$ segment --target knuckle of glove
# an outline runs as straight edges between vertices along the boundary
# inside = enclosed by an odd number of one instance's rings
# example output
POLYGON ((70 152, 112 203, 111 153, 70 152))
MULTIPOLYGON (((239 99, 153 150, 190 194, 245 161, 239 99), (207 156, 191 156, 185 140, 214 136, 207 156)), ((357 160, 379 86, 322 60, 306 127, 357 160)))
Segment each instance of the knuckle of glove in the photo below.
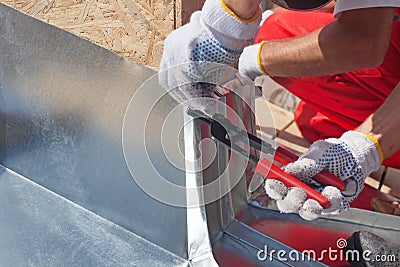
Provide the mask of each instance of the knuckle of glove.
POLYGON ((324 188, 325 189, 321 192, 321 196, 322 195, 327 198, 327 199, 330 203, 330 207, 329 208, 324 210, 324 213, 329 213, 339 211, 341 206, 343 197, 339 189, 335 187, 331 186, 328 186, 324 188))
POLYGON ((282 182, 277 180, 272 179, 268 179, 265 181, 265 185, 264 185, 266 193, 271 199, 277 200, 281 200, 286 196, 288 189, 282 182))
POLYGON ((304 219, 310 221, 314 220, 318 218, 319 218, 322 213, 323 209, 322 207, 316 200, 312 199, 307 199, 299 211, 299 215, 304 219))
POLYGON ((306 200, 307 200, 307 196, 305 192, 301 188, 295 187, 288 189, 288 191, 285 197, 281 200, 277 200, 277 206, 280 211, 284 213, 294 213, 298 212, 303 205, 306 200))
POLYGON ((285 172, 286 172, 295 177, 303 181, 304 182, 308 182, 308 179, 314 176, 322 170, 323 168, 318 162, 313 159, 309 158, 302 158, 292 163, 289 163, 285 168, 285 172))
POLYGON ((277 207, 281 213, 298 213, 300 217, 308 221, 314 220, 318 218, 323 214, 332 214, 338 212, 343 207, 343 197, 339 189, 332 186, 328 186, 324 188, 321 194, 327 198, 331 205, 328 209, 324 209, 316 200, 307 198, 307 195, 303 189, 296 187, 288 188, 280 181, 272 179, 267 179, 265 182, 265 186, 266 194, 272 199, 276 200, 277 207))
POLYGON ((301 162, 301 160, 306 159, 311 159, 315 161, 316 162, 320 163, 319 160, 324 157, 326 156, 327 151, 331 148, 333 144, 330 143, 323 140, 319 140, 321 141, 317 141, 311 145, 307 152, 301 155, 298 160, 299 161, 301 162))

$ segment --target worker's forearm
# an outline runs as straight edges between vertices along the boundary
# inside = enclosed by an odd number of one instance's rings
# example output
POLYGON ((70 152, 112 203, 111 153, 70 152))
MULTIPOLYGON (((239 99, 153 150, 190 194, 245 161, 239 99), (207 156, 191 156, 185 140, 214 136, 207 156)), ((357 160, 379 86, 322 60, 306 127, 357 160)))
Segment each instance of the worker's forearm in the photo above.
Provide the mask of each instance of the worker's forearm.
POLYGON ((262 1, 263 0, 224 0, 225 4, 238 16, 243 19, 250 19, 254 17, 257 13, 259 10, 259 6, 262 1))
POLYGON ((310 76, 318 76, 330 74, 339 73, 365 68, 374 67, 380 64, 383 59, 389 44, 391 32, 394 8, 372 8, 368 9, 354 10, 344 12, 340 18, 323 28, 302 36, 283 40, 269 41, 264 44, 261 53, 261 63, 267 73, 273 76, 287 76, 291 77, 310 76))
POLYGON ((391 94, 376 112, 367 119, 357 130, 361 132, 370 134, 376 138, 381 146, 384 158, 388 157, 400 149, 400 104, 400 83, 394 90, 391 94))
MULTIPOLYGON (((267 73, 271 76, 291 77, 312 76, 324 75, 333 72, 333 66, 329 67, 319 46, 318 45, 318 36, 320 31, 316 31, 305 36, 296 38, 272 41, 268 41, 263 45, 260 56, 262 65, 266 73, 267 73)), ((335 70, 338 68, 335 65, 335 70)))

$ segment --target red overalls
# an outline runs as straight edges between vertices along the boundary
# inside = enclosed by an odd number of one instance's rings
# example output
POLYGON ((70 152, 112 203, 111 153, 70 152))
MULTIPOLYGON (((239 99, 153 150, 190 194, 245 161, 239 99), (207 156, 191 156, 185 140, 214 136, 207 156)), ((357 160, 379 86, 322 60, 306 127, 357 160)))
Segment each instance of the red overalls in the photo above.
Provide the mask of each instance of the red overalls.
MULTIPOLYGON (((295 112, 295 121, 304 137, 312 142, 330 137, 339 137, 346 131, 357 127, 384 102, 386 98, 400 81, 400 21, 394 21, 390 45, 383 63, 379 67, 338 74, 317 77, 295 78, 271 77, 277 82, 301 99, 300 103, 295 112)), ((333 14, 314 11, 308 12, 298 12, 283 10, 273 14, 264 23, 256 36, 255 43, 268 40, 284 39, 305 34, 327 25, 334 20, 333 14)), ((400 168, 400 150, 384 161, 384 165, 393 167, 400 168)), ((396 14, 400 15, 399 7, 396 14)))

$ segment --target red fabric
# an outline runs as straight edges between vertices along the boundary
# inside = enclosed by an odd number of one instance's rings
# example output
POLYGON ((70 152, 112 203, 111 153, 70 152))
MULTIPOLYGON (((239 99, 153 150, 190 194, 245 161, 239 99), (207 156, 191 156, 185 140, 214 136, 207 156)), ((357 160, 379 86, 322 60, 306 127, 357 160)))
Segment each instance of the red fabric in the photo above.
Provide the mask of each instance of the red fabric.
MULTIPOLYGON (((378 68, 363 69, 356 71, 331 75, 316 77, 288 78, 280 77, 273 77, 274 80, 297 96, 302 100, 295 112, 295 121, 304 137, 312 142, 330 137, 338 137, 346 131, 356 128, 371 114, 376 111, 393 89, 400 81, 400 22, 394 22, 390 46, 383 62, 378 68)), ((334 20, 332 13, 312 11, 308 12, 298 12, 283 10, 272 14, 264 23, 256 36, 255 44, 265 40, 274 40, 300 36, 325 26, 334 20)), ((383 162, 388 166, 400 168, 400 150, 383 162)), ((396 12, 400 14, 400 7, 396 12)))

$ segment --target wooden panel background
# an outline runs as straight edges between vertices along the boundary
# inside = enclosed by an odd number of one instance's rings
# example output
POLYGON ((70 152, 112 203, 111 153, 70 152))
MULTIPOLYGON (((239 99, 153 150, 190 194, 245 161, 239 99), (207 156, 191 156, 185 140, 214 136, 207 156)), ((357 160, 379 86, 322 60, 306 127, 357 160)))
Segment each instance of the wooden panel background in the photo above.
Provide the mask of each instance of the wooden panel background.
POLYGON ((0 0, 0 2, 21 11, 26 14, 63 29, 137 62, 157 69, 161 58, 164 38, 174 29, 185 23, 193 11, 200 8, 204 1, 182 0, 70 0, 0 0))
MULTIPOLYGON (((63 29, 137 62, 156 69, 158 68, 162 55, 164 40, 171 31, 188 22, 192 13, 200 9, 206 0, 0 0, 0 2, 38 19, 63 29)), ((272 8, 270 0, 264 0, 263 8, 272 8)))

